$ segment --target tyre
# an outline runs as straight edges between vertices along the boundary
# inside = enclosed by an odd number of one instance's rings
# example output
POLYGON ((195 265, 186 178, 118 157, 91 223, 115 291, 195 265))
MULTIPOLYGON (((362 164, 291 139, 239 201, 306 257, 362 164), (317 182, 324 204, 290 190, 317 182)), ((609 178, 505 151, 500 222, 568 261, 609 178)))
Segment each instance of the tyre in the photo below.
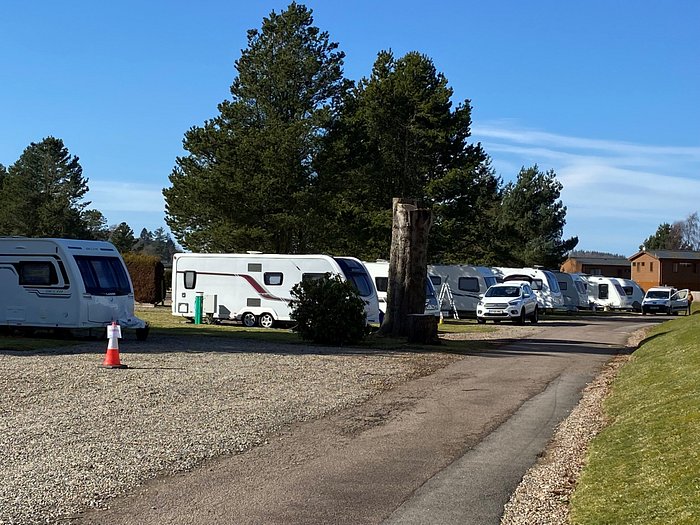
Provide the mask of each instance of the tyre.
POLYGON ((137 328, 135 331, 136 339, 139 341, 145 341, 147 338, 149 334, 150 330, 150 327, 147 323, 144 328, 137 328))
POLYGON ((241 320, 243 325, 249 328, 256 326, 257 322, 257 319, 255 315, 250 312, 247 312, 242 315, 241 320))
POLYGON ((480 324, 485 324, 486 320, 482 318, 478 317, 477 318, 477 323, 480 324))
POLYGON ((538 310, 539 309, 535 308, 532 315, 531 314, 530 320, 532 324, 537 324, 539 320, 539 315, 538 310))
POLYGON ((516 318, 512 319, 514 324, 523 325, 525 322, 525 308, 523 307, 520 312, 520 315, 516 318))
POLYGON ((272 328, 275 322, 273 317, 270 313, 264 313, 259 316, 258 321, 259 326, 263 328, 272 328))

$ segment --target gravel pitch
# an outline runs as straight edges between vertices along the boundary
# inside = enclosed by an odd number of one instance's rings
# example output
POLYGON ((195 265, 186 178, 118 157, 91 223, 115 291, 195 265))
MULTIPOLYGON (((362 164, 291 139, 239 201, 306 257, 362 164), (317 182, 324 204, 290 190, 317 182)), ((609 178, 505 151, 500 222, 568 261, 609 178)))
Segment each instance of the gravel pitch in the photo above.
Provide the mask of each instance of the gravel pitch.
POLYGON ((188 470, 210 457, 238 453, 260 443, 274 432, 293 423, 313 419, 363 401, 395 385, 447 365, 459 357, 437 353, 377 352, 346 349, 267 344, 234 339, 188 337, 184 339, 154 336, 145 342, 121 341, 120 361, 130 367, 124 370, 99 368, 105 353, 106 341, 34 352, 0 352, 0 489, 0 524, 48 524, 62 521, 86 507, 104 507, 112 497, 125 493, 159 473, 188 470))

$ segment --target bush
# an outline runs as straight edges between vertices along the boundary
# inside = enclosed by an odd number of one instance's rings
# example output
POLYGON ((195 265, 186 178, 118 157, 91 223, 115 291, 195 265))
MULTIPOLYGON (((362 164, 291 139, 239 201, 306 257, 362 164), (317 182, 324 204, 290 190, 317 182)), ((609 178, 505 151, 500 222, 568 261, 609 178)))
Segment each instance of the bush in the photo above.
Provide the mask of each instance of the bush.
POLYGON ((123 258, 129 272, 134 288, 134 297, 136 302, 156 304, 162 302, 165 297, 164 267, 159 258, 155 256, 131 253, 124 253, 123 258))
POLYGON ((341 345, 346 344, 353 344, 361 341, 367 332, 365 305, 354 286, 340 277, 327 274, 324 278, 303 281, 292 288, 291 294, 294 299, 290 302, 291 318, 297 322, 292 331, 298 332, 303 339, 323 344, 341 345))

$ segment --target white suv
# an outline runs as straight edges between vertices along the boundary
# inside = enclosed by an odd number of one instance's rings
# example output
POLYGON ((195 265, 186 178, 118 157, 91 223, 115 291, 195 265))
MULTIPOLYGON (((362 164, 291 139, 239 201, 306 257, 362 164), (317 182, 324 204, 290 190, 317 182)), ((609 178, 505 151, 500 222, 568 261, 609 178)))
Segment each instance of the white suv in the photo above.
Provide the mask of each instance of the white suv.
POLYGON ((533 324, 538 322, 538 301, 528 282, 510 281, 491 286, 480 300, 477 306, 477 322, 483 324, 489 319, 497 323, 505 319, 522 325, 528 317, 533 324))
POLYGON ((650 313, 664 313, 670 315, 676 315, 680 310, 689 313, 688 289, 678 290, 672 287, 664 286, 650 288, 646 293, 641 306, 643 315, 650 313))

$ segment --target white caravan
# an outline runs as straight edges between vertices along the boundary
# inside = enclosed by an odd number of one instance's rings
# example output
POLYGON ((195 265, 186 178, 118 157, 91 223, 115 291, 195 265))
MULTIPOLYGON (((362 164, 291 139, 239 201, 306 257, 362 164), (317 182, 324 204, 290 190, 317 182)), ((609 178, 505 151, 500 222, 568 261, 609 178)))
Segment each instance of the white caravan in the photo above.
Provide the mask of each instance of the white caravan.
POLYGON ((618 278, 610 278, 619 283, 632 303, 632 309, 637 312, 641 312, 642 310, 641 306, 646 292, 634 281, 630 279, 618 278))
MULTIPOLYGON (((389 262, 385 260, 378 260, 375 262, 363 262, 370 274, 374 282, 377 292, 380 315, 380 323, 383 322, 383 318, 386 312, 389 262)), ((439 316, 440 310, 435 289, 431 280, 426 276, 426 280, 425 284, 426 292, 425 308, 424 313, 432 315, 439 316)))
MULTIPOLYGON (((498 282, 497 276, 490 268, 465 265, 439 265, 428 265, 428 272, 435 288, 439 295, 443 286, 448 285, 454 302, 454 306, 458 313, 475 314, 480 298, 490 286, 498 282)), ((439 305, 444 309, 445 305, 439 305)))
POLYGON ((552 272, 556 278, 563 296, 565 308, 569 311, 575 311, 589 308, 589 302, 586 283, 580 276, 563 272, 552 272))
POLYGON ((319 278, 327 274, 340 276, 354 284, 365 303, 365 311, 368 323, 379 323, 379 310, 376 290, 367 269, 359 260, 349 257, 334 257, 323 255, 298 255, 253 253, 231 254, 180 253, 174 255, 172 271, 172 315, 193 318, 195 298, 198 293, 203 295, 203 315, 213 320, 238 320, 248 327, 256 326, 271 327, 276 323, 291 321, 291 288, 303 280, 319 278))
POLYGON ((136 329, 137 339, 145 339, 148 333, 147 323, 135 316, 133 287, 126 267, 119 253, 109 242, 47 238, 0 237, 0 326, 51 329, 103 329, 115 320, 123 327, 136 329))
POLYGON ((589 276, 586 277, 588 284, 588 292, 589 300, 594 308, 601 308, 607 310, 633 310, 633 301, 626 293, 619 282, 615 279, 602 276, 589 276))
POLYGON ((538 299, 538 304, 541 311, 561 311, 565 310, 564 299, 557 280, 555 276, 551 271, 538 268, 515 268, 499 267, 495 269, 501 274, 501 276, 504 282, 515 280, 524 280, 530 283, 531 287, 538 299))

